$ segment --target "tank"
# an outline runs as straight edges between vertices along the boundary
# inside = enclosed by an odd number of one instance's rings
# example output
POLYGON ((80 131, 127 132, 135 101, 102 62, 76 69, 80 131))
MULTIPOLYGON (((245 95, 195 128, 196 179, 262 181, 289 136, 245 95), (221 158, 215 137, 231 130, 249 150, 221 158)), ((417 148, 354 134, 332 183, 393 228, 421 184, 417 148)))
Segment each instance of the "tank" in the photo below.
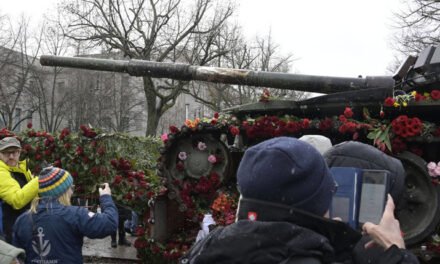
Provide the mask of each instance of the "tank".
MULTIPOLYGON (((397 212, 407 246, 426 259, 436 255, 425 246, 439 228, 440 212, 439 208, 440 196, 437 178, 434 172, 428 169, 428 162, 440 165, 440 89, 440 47, 429 46, 416 56, 409 56, 392 76, 375 76, 352 78, 279 73, 197 66, 193 65, 135 60, 115 60, 69 57, 41 56, 40 61, 43 66, 58 66, 103 71, 123 72, 133 76, 143 76, 244 85, 321 93, 325 95, 299 101, 273 99, 266 90, 258 102, 225 109, 219 116, 204 122, 190 122, 169 133, 158 164, 158 173, 171 183, 186 178, 198 179, 213 172, 220 176, 220 182, 233 179, 242 155, 246 148, 270 137, 281 136, 299 137, 308 134, 319 134, 330 138, 333 144, 353 139, 373 145, 401 160, 406 170, 406 189, 403 196, 405 207, 397 212), (180 152, 190 153, 180 167, 175 164, 180 152), (192 151, 202 141, 208 152, 192 151), (206 161, 212 153, 223 161, 216 163, 206 161)), ((162 222, 156 220, 156 239, 164 239, 174 226, 167 220, 162 222)), ((188 210, 179 194, 182 190, 170 184, 169 198, 176 200, 180 211, 188 210)))

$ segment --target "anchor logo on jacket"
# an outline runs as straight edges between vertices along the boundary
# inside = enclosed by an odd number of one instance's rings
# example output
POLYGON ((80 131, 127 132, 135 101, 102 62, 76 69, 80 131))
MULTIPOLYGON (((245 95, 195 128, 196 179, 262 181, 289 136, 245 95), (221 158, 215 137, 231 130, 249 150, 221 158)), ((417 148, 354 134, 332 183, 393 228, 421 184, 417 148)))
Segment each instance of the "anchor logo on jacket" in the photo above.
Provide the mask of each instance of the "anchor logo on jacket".
POLYGON ((43 240, 44 235, 42 226, 37 229, 38 235, 37 233, 38 241, 32 241, 32 247, 34 251, 34 252, 43 257, 47 256, 49 253, 51 249, 50 241, 48 240, 43 240))

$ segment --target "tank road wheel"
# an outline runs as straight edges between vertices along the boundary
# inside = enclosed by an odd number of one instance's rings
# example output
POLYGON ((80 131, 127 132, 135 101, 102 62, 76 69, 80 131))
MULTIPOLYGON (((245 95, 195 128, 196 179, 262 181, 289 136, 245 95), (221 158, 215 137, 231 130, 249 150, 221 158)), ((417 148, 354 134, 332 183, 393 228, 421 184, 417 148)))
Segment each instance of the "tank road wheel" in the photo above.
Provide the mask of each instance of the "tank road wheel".
POLYGON ((176 140, 167 152, 166 155, 166 170, 171 178, 168 180, 178 179, 182 179, 186 177, 190 177, 194 179, 198 179, 203 176, 209 176, 210 173, 214 172, 218 174, 222 181, 230 165, 230 157, 228 149, 220 140, 216 139, 210 134, 194 134, 187 137, 182 137, 176 140))
POLYGON ((440 217, 439 204, 439 196, 440 198, 439 188, 432 183, 426 167, 427 163, 420 157, 409 152, 404 152, 396 156, 401 160, 406 172, 406 179, 405 181, 406 189, 402 199, 406 199, 406 203, 404 202, 404 207, 398 212, 396 217, 399 219, 402 231, 404 232, 405 243, 409 246, 419 243, 432 234, 439 222, 440 217))
POLYGON ((227 146, 217 138, 211 134, 207 133, 200 133, 194 132, 190 134, 183 134, 173 140, 162 155, 162 161, 164 165, 162 169, 163 176, 167 178, 169 190, 168 197, 171 199, 176 199, 180 206, 180 211, 186 211, 187 208, 181 199, 180 192, 182 189, 182 182, 188 180, 192 182, 197 182, 203 176, 209 180, 213 174, 217 174, 220 182, 223 182, 230 174, 231 157, 227 146))

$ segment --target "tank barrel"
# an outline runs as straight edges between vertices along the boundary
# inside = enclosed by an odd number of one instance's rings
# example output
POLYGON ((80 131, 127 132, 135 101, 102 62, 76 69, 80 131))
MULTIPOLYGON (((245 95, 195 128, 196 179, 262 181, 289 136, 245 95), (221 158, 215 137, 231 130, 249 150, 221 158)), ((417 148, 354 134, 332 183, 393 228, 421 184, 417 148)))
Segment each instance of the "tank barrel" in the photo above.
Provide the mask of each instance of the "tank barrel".
POLYGON ((158 62, 139 60, 119 60, 73 57, 65 57, 48 55, 44 55, 39 59, 42 66, 55 66, 104 71, 120 72, 127 73, 132 76, 147 76, 155 78, 166 78, 189 81, 194 80, 210 82, 273 88, 321 93, 331 93, 375 87, 390 88, 394 87, 394 79, 390 76, 374 76, 363 78, 334 77, 310 75, 269 72, 200 66, 178 63, 158 62))

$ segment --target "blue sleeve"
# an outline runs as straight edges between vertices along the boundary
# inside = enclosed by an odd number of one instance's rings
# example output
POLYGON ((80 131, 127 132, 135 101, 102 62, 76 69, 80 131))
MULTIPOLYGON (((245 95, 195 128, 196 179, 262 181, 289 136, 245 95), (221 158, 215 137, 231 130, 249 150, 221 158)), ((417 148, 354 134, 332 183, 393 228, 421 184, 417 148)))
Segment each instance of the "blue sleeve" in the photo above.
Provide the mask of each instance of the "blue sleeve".
POLYGON ((30 213, 31 212, 27 211, 17 218, 16 222, 14 224, 12 234, 12 244, 16 247, 22 248, 25 249, 27 245, 27 244, 32 238, 32 225, 30 213))
POLYGON ((110 195, 101 195, 100 198, 100 204, 102 213, 98 213, 94 214, 85 209, 80 211, 79 226, 80 231, 86 236, 93 239, 96 238, 103 238, 112 234, 116 232, 118 227, 118 213, 115 204, 114 204, 110 195))

